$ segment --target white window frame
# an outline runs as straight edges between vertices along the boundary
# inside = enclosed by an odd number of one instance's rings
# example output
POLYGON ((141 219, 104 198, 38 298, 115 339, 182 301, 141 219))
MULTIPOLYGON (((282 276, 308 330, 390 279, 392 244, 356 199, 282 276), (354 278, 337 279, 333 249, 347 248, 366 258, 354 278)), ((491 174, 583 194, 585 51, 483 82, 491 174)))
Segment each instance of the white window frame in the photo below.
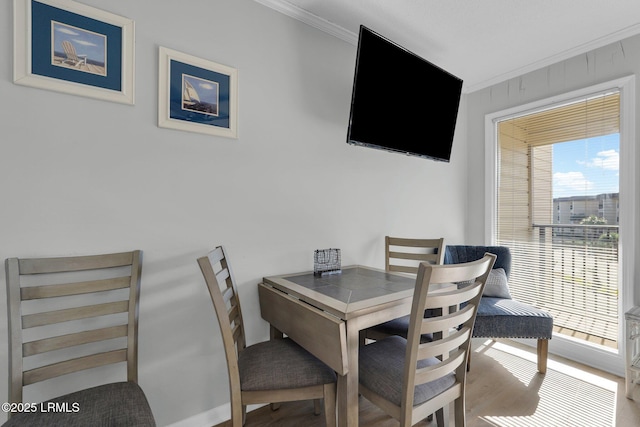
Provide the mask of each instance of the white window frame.
POLYGON ((638 219, 636 173, 635 99, 635 75, 621 78, 549 98, 485 115, 485 241, 495 245, 496 237, 497 211, 496 213, 498 175, 497 122, 547 107, 565 104, 569 101, 619 88, 621 97, 620 138, 620 191, 622 202, 620 206, 620 256, 620 297, 618 303, 618 350, 612 351, 558 334, 548 343, 550 352, 624 377, 625 364, 624 313, 634 306, 634 294, 636 230, 636 223, 638 219))

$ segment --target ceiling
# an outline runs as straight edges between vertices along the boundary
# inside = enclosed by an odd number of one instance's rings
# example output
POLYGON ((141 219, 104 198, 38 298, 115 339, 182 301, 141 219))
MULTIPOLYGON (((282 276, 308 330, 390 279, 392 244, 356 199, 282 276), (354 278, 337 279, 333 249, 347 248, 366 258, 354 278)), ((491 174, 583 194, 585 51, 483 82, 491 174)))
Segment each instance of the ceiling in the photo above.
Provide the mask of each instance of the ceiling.
POLYGON ((471 92, 627 37, 640 33, 640 1, 636 0, 255 0, 255 1, 356 45, 359 28, 362 24, 464 80, 464 92, 471 92))

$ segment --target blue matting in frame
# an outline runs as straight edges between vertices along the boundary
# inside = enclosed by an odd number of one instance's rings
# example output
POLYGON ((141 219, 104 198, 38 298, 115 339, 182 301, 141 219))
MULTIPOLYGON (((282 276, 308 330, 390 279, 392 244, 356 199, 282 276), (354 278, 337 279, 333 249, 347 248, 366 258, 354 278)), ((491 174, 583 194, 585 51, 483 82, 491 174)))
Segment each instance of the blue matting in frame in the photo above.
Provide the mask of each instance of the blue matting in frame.
POLYGON ((122 91, 122 29, 123 28, 35 1, 32 1, 32 18, 31 22, 32 42, 32 74, 39 75, 116 91, 122 91), (77 28, 88 33, 94 33, 106 37, 105 68, 105 75, 81 71, 76 69, 58 66, 53 64, 54 49, 52 41, 53 36, 52 21, 71 27, 77 28))
POLYGON ((229 129, 230 127, 230 76, 210 70, 171 59, 170 63, 169 114, 170 119, 175 119, 207 125, 229 129), (192 79, 215 83, 217 87, 217 103, 214 114, 196 111, 193 109, 184 108, 183 101, 184 89, 183 84, 183 76, 187 76, 192 79))

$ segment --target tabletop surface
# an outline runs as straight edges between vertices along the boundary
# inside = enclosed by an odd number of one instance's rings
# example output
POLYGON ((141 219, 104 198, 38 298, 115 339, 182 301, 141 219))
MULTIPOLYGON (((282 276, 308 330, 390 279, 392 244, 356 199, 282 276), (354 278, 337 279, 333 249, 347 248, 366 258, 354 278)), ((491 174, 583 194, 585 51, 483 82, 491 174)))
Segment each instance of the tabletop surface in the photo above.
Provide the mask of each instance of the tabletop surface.
POLYGON ((377 310, 384 306, 403 303, 412 297, 415 286, 415 278, 397 273, 390 273, 379 269, 358 265, 342 267, 342 272, 323 276, 315 276, 313 272, 294 273, 263 278, 264 283, 268 284, 308 303, 320 309, 346 320, 368 312, 377 310))
POLYGON ((352 303, 405 290, 412 290, 415 285, 415 279, 387 273, 383 271, 361 267, 350 267, 342 270, 342 272, 321 276, 317 276, 312 273, 304 273, 297 275, 287 276, 286 280, 294 283, 345 303, 352 303))

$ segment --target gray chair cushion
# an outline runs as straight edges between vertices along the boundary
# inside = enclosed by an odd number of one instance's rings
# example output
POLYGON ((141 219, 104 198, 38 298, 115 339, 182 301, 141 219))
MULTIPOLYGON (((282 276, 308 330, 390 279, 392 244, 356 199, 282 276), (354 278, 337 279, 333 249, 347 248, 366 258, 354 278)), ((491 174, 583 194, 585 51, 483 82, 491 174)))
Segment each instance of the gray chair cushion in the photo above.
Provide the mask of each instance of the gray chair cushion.
POLYGON ((65 395, 48 401, 42 404, 46 408, 49 403, 67 403, 68 412, 35 412, 14 414, 2 427, 26 426, 31 427, 85 427, 90 426, 111 427, 156 426, 155 421, 147 400, 141 388, 135 382, 118 382, 95 387, 65 395), (79 408, 78 412, 73 412, 75 407, 79 408))
MULTIPOLYGON (((365 346, 361 346, 359 350, 359 380, 362 385, 380 395, 386 399, 399 406, 401 402, 403 388, 404 368, 407 342, 404 338, 397 336, 391 336, 365 346)), ((436 396, 454 385, 456 376, 452 373, 442 378, 425 384, 416 386, 414 394, 414 406, 422 403, 436 396)), ((435 357, 418 361, 419 368, 431 366, 439 362, 435 357)))
POLYGON ((288 338, 267 341, 252 345, 240 352, 238 359, 241 386, 241 390, 246 391, 290 389, 332 383, 337 381, 335 372, 310 353, 288 338))
MULTIPOLYGON (((408 315, 374 326, 371 329, 384 334, 389 335, 397 335, 406 338, 408 332, 410 320, 410 316, 408 315)), ((423 334, 421 337, 421 342, 429 342, 433 341, 433 334, 423 334)), ((425 317, 432 317, 429 315, 425 312, 425 317)))
POLYGON ((473 337, 484 338, 524 338, 551 339, 553 330, 553 317, 547 312, 515 300, 490 297, 482 297, 479 306, 473 332, 473 337))

